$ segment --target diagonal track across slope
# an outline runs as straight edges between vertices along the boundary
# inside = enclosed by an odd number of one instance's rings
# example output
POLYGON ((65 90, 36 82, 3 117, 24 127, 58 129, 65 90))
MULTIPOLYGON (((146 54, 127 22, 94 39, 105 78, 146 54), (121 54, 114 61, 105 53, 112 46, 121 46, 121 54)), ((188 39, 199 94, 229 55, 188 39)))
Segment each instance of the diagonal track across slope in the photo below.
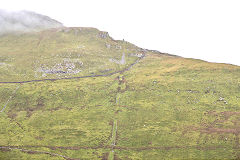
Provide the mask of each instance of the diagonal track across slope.
POLYGON ((19 88, 20 86, 19 84, 15 90, 14 90, 12 94, 7 101, 0 112, 3 112, 6 108, 8 104, 13 97, 19 88))
POLYGON ((62 78, 44 79, 36 80, 22 81, 8 82, 10 81, 6 82, 0 82, 0 84, 21 84, 25 83, 38 82, 49 81, 64 80, 79 79, 86 78, 101 77, 106 77, 114 75, 118 73, 122 73, 129 70, 143 58, 146 56, 144 55, 140 57, 135 61, 135 62, 131 64, 127 67, 121 70, 106 74, 98 75, 90 75, 86 76, 74 77, 62 78))

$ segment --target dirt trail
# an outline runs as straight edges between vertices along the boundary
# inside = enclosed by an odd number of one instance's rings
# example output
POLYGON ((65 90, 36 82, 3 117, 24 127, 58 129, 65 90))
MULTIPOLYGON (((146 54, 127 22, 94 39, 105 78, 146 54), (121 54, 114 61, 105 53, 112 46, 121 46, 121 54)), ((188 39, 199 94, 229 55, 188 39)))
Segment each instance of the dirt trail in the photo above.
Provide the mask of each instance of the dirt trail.
POLYGON ((13 150, 19 150, 23 152, 25 152, 31 154, 47 154, 53 156, 62 157, 63 159, 72 160, 76 160, 78 159, 73 159, 66 156, 54 153, 43 151, 36 151, 25 149, 13 147, 0 147, 0 149, 13 150))
MULTIPOLYGON (((222 148, 226 148, 226 146, 218 145, 214 146, 210 145, 211 146, 204 146, 194 145, 192 146, 152 146, 134 147, 116 146, 98 146, 94 147, 84 146, 0 146, 0 149, 4 149, 15 148, 24 150, 24 148, 48 148, 52 150, 60 149, 65 150, 76 150, 87 149, 85 150, 91 149, 89 150, 96 149, 106 149, 123 150, 134 150, 138 151, 147 150, 164 150, 181 149, 190 149, 207 150, 214 150, 222 148)), ((232 150, 240 150, 237 148, 232 148, 232 150)))
MULTIPOLYGON (((116 97, 115 103, 114 108, 115 106, 115 110, 114 114, 116 115, 118 112, 118 106, 120 106, 120 102, 121 94, 126 91, 126 81, 123 75, 121 75, 116 78, 118 85, 116 97), (125 89, 124 87, 125 85, 125 89)), ((114 116, 112 132, 112 138, 111 143, 112 149, 109 153, 108 160, 114 160, 114 157, 116 157, 115 153, 114 155, 114 150, 116 147, 117 136, 118 126, 118 121, 116 116, 114 116)))
MULTIPOLYGON (((116 141, 117 131, 117 120, 118 119, 114 118, 112 130, 111 146, 111 150, 108 155, 108 160, 114 160, 114 149, 116 145, 116 141)), ((119 100, 117 100, 117 97, 116 100, 116 105, 118 101, 119 102, 119 100)))

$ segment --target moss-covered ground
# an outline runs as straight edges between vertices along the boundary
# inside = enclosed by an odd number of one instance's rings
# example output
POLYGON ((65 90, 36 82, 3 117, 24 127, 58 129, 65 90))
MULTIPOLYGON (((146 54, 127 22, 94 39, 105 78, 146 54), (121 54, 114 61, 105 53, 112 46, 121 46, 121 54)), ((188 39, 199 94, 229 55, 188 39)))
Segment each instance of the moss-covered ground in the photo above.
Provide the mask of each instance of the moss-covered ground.
MULTIPOLYGON (((152 159, 240 159, 240 143, 239 139, 240 129, 240 67, 231 65, 210 63, 199 60, 189 59, 146 51, 146 57, 142 59, 129 70, 104 77, 91 77, 80 79, 49 81, 15 84, 0 84, 0 106, 3 107, 12 95, 4 111, 0 113, 0 159, 124 159, 152 159), (14 92, 19 85, 18 91, 14 92)), ((109 39, 85 42, 86 54, 91 53, 90 50, 103 50, 99 59, 89 58, 82 64, 88 63, 95 74, 100 72, 98 65, 92 62, 96 60, 105 65, 107 72, 117 71, 136 61, 136 57, 126 56, 127 63, 123 65, 111 63, 108 58, 120 59, 122 54, 123 50, 110 50, 105 46, 106 40, 110 44, 122 45, 127 53, 136 52, 139 50, 129 43, 109 39), (104 56, 109 56, 103 62, 104 56)), ((22 51, 14 55, 6 48, 6 55, 2 54, 4 47, 0 47, 2 59, 8 55, 9 61, 5 59, 1 71, 0 81, 16 81, 37 79, 42 77, 34 77, 35 68, 23 69, 28 66, 32 66, 32 59, 28 60, 24 58, 15 61, 13 57, 21 57, 22 51), (13 69, 6 73, 3 68, 15 66, 18 70, 13 69), (16 67, 18 63, 23 66, 16 67)), ((75 46, 64 46, 64 41, 59 43, 57 38, 56 42, 43 40, 41 45, 46 45, 46 49, 52 45, 58 45, 63 48, 71 48, 75 46)), ((42 58, 39 63, 50 65, 51 58, 42 58)), ((87 75, 92 73, 82 68, 83 72, 78 74, 87 75)), ((41 51, 37 50, 33 57, 37 58, 41 51)), ((46 76, 50 78, 60 78, 54 74, 46 76)), ((65 36, 66 32, 60 32, 61 36, 65 36)), ((32 53, 26 51, 26 57, 32 53)), ((68 36, 75 33, 69 32, 68 36)), ((13 47, 12 52, 17 49, 13 47)), ((30 38, 31 43, 35 42, 30 38)), ((4 41, 10 37, 5 37, 4 41)))

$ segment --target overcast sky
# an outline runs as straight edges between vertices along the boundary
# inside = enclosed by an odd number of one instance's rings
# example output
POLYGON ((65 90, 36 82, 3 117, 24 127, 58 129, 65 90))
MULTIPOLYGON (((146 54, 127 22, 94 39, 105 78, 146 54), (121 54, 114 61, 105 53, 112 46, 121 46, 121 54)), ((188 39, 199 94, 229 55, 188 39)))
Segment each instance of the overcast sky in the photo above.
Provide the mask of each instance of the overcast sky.
POLYGON ((27 10, 34 11, 38 13, 46 15, 61 22, 66 26, 93 27, 106 31, 115 39, 124 39, 139 46, 139 47, 156 50, 163 52, 174 54, 185 57, 202 59, 212 62, 230 63, 240 65, 240 4, 239 0, 20 0, 2 0, 0 4, 0 9, 13 11, 18 10, 27 10))

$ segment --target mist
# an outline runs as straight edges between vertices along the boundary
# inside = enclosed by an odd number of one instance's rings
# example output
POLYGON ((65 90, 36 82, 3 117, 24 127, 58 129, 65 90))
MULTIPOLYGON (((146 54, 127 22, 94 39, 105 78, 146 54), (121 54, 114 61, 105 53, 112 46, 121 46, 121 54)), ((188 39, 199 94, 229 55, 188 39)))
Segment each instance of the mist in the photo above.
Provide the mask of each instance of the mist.
POLYGON ((26 32, 37 31, 46 29, 63 27, 63 24, 46 16, 32 12, 28 11, 7 11, 0 9, 0 35, 8 33, 13 33, 26 32))

